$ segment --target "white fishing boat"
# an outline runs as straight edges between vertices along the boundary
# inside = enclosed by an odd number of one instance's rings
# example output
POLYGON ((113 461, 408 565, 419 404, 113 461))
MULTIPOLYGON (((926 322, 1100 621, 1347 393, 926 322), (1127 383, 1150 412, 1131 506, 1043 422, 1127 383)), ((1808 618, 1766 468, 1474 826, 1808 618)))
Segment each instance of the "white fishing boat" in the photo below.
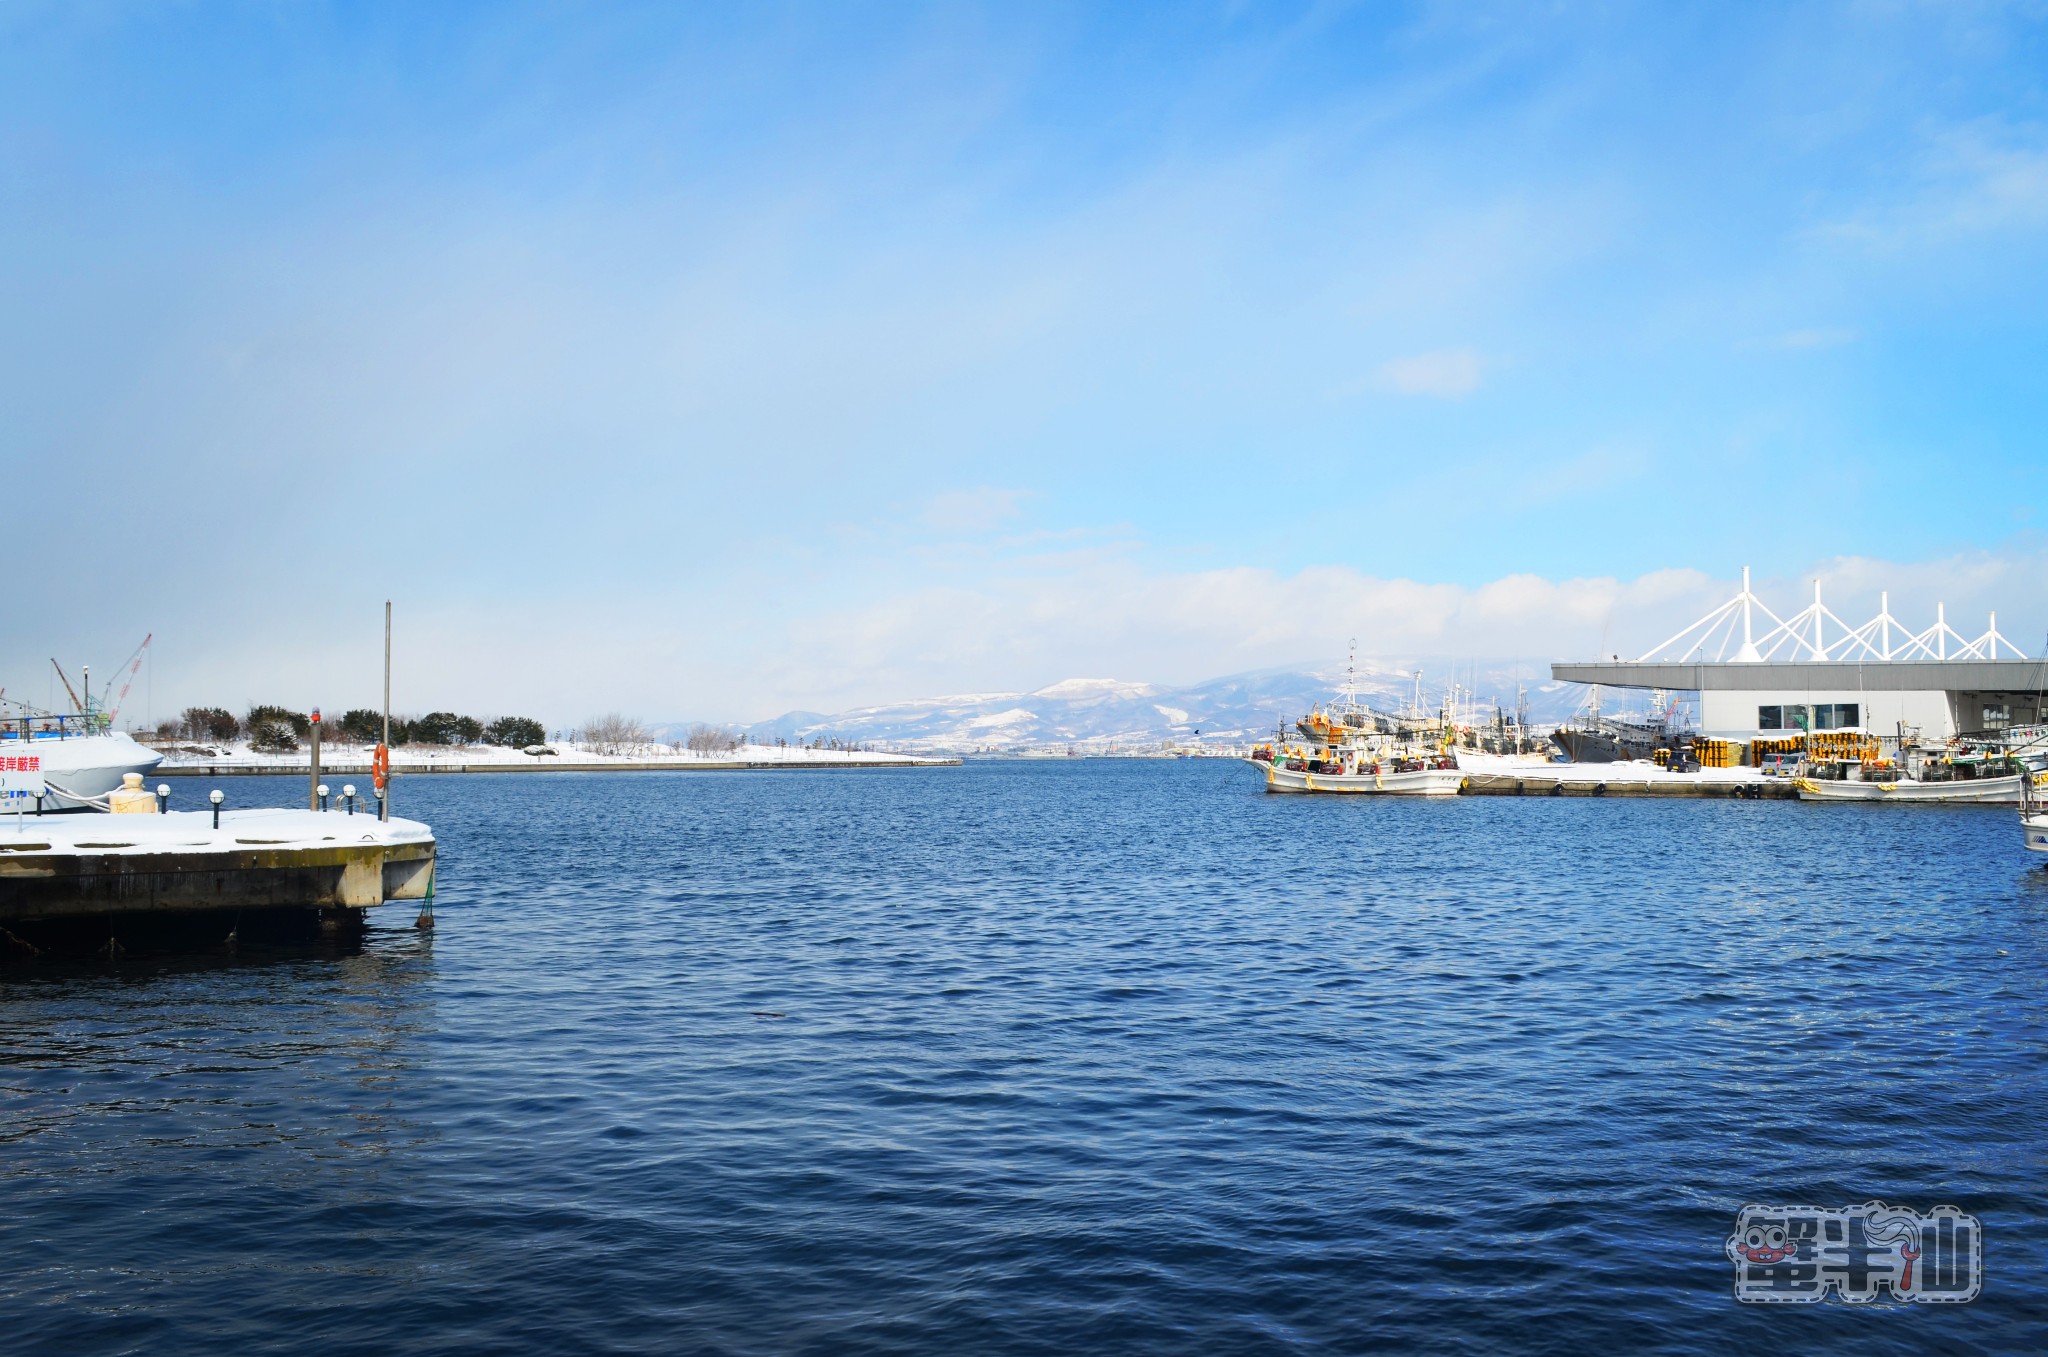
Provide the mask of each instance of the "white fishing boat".
POLYGON ((17 775, 8 781, 39 788, 35 793, 0 785, 0 813, 106 809, 106 795, 120 788, 127 774, 147 774, 163 762, 163 756, 113 728, 153 640, 153 634, 146 636, 115 676, 122 683, 116 695, 113 679, 96 693, 88 665, 77 688, 54 657, 50 664, 76 709, 70 713, 47 712, 19 699, 3 700, 15 713, 0 720, 0 773, 17 775))
MULTIPOLYGON (((121 786, 126 773, 148 774, 162 762, 163 756, 119 732, 77 733, 65 729, 32 731, 25 738, 17 727, 0 735, 0 760, 24 761, 4 764, 11 769, 40 773, 46 788, 41 805, 43 811, 100 809, 96 802, 121 786)), ((34 813, 37 808, 29 794, 0 792, 0 814, 16 812, 34 813)))
POLYGON ((1909 803, 1985 804, 2014 804, 2021 801, 2028 773, 1970 779, 1939 781, 1904 779, 1888 781, 1832 779, 1801 777, 1795 783, 1801 800, 1909 803))
POLYGON ((1860 733, 1809 736, 1808 740, 1835 741, 1836 754, 1807 765, 1795 784, 1801 799, 1874 803, 2017 804, 2029 800, 2029 788, 2048 788, 2048 749, 2028 731, 2007 740, 1954 740, 1935 747, 1902 741, 1900 748, 1887 752, 1878 740, 1860 733))
POLYGON ((2048 787, 2044 787, 2042 779, 2036 776, 2024 787, 2019 813, 2023 847, 2030 851, 2048 855, 2048 787))
POLYGON ((2021 817, 2023 846, 2031 851, 2048 854, 2048 808, 2035 803, 2024 808, 2021 817))
POLYGON ((1375 758, 1362 749, 1356 757, 1334 765, 1324 763, 1324 771, 1309 771, 1306 759, 1263 763, 1269 792, 1377 794, 1435 796, 1457 795, 1465 777, 1449 755, 1434 759, 1375 758))
POLYGON ((1284 741, 1255 748, 1248 761, 1265 772, 1267 791, 1289 793, 1430 796, 1456 795, 1465 781, 1450 747, 1451 721, 1448 711, 1427 728, 1419 711, 1406 719, 1386 717, 1361 707, 1356 700, 1355 661, 1347 673, 1343 707, 1326 712, 1319 707, 1295 724, 1304 743, 1290 745, 1284 741))

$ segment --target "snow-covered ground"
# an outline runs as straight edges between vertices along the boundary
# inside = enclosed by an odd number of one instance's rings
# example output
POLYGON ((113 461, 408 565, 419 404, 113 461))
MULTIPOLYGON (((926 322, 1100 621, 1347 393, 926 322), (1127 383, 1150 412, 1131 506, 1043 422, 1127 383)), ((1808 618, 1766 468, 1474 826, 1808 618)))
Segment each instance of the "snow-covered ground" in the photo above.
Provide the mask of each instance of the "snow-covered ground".
MULTIPOLYGON (((932 758, 897 753, 803 748, 748 744, 720 753, 703 753, 651 743, 623 751, 604 751, 571 742, 557 741, 548 745, 553 755, 530 755, 518 749, 487 745, 448 746, 406 745, 391 749, 391 763, 395 772, 490 766, 528 768, 615 766, 621 769, 644 767, 763 765, 861 765, 932 763, 932 758)), ((253 751, 245 742, 228 745, 187 742, 150 742, 165 756, 164 771, 185 767, 226 768, 309 768, 310 752, 303 746, 297 753, 253 751)), ((325 742, 322 747, 322 768, 368 770, 373 746, 325 742)))
POLYGON ((235 851, 239 846, 258 843, 267 848, 315 848, 345 840, 352 846, 366 842, 387 846, 433 842, 432 830, 425 823, 399 818, 379 822, 374 812, 350 816, 344 811, 315 812, 307 809, 240 808, 221 811, 219 829, 215 829, 209 809, 174 811, 162 814, 67 814, 28 818, 0 817, 0 841, 11 861, 89 852, 97 856, 134 856, 170 853, 214 853, 235 851))
POLYGON ((1468 773, 1505 775, 1540 781, 1609 782, 1668 781, 1679 778, 1701 782, 1750 784, 1767 781, 1762 771, 1748 766, 1733 768, 1703 768, 1677 775, 1650 760, 1632 760, 1609 763, 1579 763, 1557 762, 1542 754, 1498 755, 1459 750, 1456 756, 1460 769, 1468 773))

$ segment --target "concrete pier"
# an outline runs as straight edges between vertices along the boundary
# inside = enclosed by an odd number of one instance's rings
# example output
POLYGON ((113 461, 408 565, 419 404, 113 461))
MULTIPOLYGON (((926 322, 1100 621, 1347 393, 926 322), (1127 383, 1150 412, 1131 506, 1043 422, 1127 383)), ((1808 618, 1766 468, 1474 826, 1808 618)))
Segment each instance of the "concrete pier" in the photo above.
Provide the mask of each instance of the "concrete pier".
POLYGON ((1750 768, 1711 769, 1676 774, 1647 761, 1600 764, 1557 763, 1508 757, 1461 754, 1459 760, 1465 775, 1462 791, 1468 795, 1518 795, 1774 799, 1797 799, 1796 778, 1769 776, 1750 768))
POLYGON ((357 912, 389 901, 426 899, 432 882, 436 843, 426 824, 398 819, 380 823, 373 814, 301 810, 255 809, 222 812, 215 830, 211 811, 158 814, 77 814, 0 817, 0 926, 114 915, 166 915, 189 912, 332 909, 357 912))

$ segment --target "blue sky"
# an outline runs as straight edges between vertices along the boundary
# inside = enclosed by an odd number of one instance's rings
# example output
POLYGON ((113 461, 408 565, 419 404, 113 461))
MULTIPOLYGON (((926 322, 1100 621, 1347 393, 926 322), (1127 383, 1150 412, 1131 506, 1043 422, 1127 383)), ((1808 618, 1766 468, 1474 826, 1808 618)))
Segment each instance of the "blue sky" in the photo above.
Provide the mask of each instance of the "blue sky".
POLYGON ((159 633, 155 701, 354 703, 372 691, 380 600, 400 604, 403 706, 737 719, 941 691, 1032 687, 1078 673, 1173 682, 1342 651, 1557 656, 1657 640, 1750 563, 1789 592, 1814 576, 1928 605, 2001 609, 2002 630, 2038 650, 2048 473, 2048 12, 2038 5, 389 6, 16 4, 0 12, 0 444, 10 481, 49 487, 10 517, 29 576, 67 582, 44 606, 9 609, 0 682, 42 696, 48 653, 114 664, 146 630, 159 633))

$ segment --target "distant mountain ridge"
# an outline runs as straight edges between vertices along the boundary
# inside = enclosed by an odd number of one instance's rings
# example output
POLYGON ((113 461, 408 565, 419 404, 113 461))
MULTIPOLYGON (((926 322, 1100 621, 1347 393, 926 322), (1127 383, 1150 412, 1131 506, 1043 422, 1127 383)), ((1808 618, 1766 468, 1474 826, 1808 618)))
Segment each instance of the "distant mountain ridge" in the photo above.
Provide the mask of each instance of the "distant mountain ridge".
MULTIPOLYGON (((822 737, 924 752, 1020 751, 1059 746, 1096 750, 1190 743, 1200 731, 1202 742, 1243 744, 1271 736, 1277 725, 1290 724, 1314 705, 1342 701, 1344 664, 1326 667, 1256 671, 1179 687, 1101 678, 1070 678, 1033 691, 937 696, 828 714, 798 710, 740 728, 757 741, 807 742, 822 737)), ((1496 701, 1512 715, 1519 686, 1524 689, 1532 723, 1550 724, 1565 718, 1579 705, 1584 689, 1548 679, 1547 668, 1526 662, 1469 662, 1405 665, 1384 661, 1358 664, 1356 678, 1359 702, 1391 713, 1415 700, 1415 670, 1423 670, 1422 705, 1434 711, 1451 681, 1480 696, 1465 700, 1490 716, 1496 701)))

